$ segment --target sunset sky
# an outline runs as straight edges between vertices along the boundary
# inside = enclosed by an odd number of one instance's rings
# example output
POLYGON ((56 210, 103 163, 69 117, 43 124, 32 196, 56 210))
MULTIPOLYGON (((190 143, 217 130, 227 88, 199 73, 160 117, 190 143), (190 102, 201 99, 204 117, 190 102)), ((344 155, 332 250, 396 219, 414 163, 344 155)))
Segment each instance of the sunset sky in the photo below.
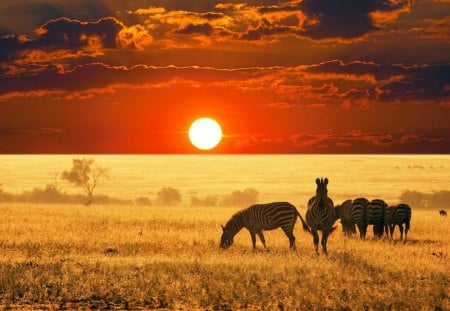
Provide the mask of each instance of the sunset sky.
POLYGON ((307 0, 300 1, 152 0, 64 0, 6 0, 0 2, 0 153, 206 153, 193 148, 186 132, 196 118, 207 116, 216 119, 222 126, 224 137, 219 146, 209 153, 450 153, 450 0, 403 1, 399 0, 307 0))

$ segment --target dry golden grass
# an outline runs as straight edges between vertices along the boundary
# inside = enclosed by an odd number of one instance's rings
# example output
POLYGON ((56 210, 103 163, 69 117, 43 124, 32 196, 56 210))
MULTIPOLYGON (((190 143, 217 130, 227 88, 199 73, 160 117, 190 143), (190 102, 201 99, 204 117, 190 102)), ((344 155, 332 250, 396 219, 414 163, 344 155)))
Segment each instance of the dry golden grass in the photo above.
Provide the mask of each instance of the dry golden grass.
POLYGON ((289 251, 287 239, 280 230, 265 233, 270 252, 252 252, 249 234, 245 230, 236 235, 235 244, 227 252, 218 248, 221 227, 237 209, 221 208, 108 206, 28 205, 6 205, 0 205, 0 308, 33 309, 85 309, 89 308, 112 309, 207 309, 211 310, 244 309, 293 309, 414 310, 450 309, 450 297, 449 286, 450 274, 448 262, 450 233, 449 219, 439 217, 437 212, 413 211, 410 239, 406 244, 387 240, 375 241, 371 236, 365 241, 345 237, 339 232, 332 235, 328 241, 329 257, 315 255, 311 236, 303 232, 299 221, 295 230, 297 241, 297 252, 289 251))

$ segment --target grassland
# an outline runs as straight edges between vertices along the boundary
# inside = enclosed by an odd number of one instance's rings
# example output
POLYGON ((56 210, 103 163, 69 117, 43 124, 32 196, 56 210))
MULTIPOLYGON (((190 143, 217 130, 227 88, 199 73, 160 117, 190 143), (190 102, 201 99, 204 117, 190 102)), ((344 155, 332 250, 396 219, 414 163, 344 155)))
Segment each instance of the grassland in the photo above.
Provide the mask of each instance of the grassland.
POLYGON ((237 209, 230 208, 103 206, 34 205, 0 205, 0 309, 187 309, 232 310, 236 309, 317 310, 327 309, 354 310, 442 310, 450 310, 450 269, 448 264, 450 232, 449 219, 439 217, 437 212, 413 211, 410 239, 406 244, 386 240, 376 241, 371 238, 365 241, 345 237, 339 232, 332 235, 328 241, 329 257, 315 255, 311 236, 301 231, 300 221, 296 226, 297 252, 289 251, 287 239, 280 230, 266 232, 266 238, 270 251, 252 251, 249 233, 242 231, 236 236, 234 245, 227 252, 218 248, 221 227, 237 209))

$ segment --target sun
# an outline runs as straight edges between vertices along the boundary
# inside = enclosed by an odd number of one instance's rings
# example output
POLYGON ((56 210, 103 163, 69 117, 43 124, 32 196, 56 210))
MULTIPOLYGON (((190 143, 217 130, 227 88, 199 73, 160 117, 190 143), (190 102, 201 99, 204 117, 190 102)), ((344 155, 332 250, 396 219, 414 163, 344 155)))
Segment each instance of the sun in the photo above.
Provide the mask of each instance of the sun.
POLYGON ((206 118, 200 118, 194 121, 191 125, 189 129, 189 138, 192 144, 197 148, 203 150, 209 150, 217 146, 220 142, 222 138, 222 131, 221 127, 218 122, 211 118, 204 117, 206 118))

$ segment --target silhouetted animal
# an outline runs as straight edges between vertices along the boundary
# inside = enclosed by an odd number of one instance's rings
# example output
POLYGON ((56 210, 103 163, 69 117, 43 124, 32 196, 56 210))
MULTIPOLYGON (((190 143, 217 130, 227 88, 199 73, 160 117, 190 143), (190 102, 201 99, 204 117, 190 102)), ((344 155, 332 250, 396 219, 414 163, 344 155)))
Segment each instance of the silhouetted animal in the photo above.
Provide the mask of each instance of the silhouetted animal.
POLYGON ((410 230, 410 226, 411 214, 412 214, 410 206, 404 203, 393 206, 390 207, 391 211, 391 223, 390 230, 391 238, 393 238, 393 235, 395 230, 395 226, 397 225, 399 226, 400 234, 400 240, 404 239, 403 238, 403 224, 405 224, 405 240, 407 239, 407 235, 409 230, 410 230))
POLYGON ((380 238, 383 233, 384 219, 384 215, 386 204, 383 200, 379 199, 375 199, 370 201, 367 207, 366 220, 364 232, 364 238, 367 231, 367 225, 373 225, 374 236, 380 238))
POLYGON ((440 210, 439 212, 440 216, 446 217, 447 216, 447 212, 444 210, 440 210))
POLYGON ((389 237, 391 224, 392 222, 392 209, 386 204, 384 207, 384 233, 385 233, 387 237, 389 237))
POLYGON ((306 214, 306 223, 310 226, 313 236, 313 241, 317 255, 318 253, 318 248, 319 238, 317 230, 322 230, 322 236, 321 243, 324 254, 327 254, 327 239, 330 233, 334 231, 336 227, 332 227, 337 218, 333 202, 328 196, 327 183, 328 185, 328 179, 317 178, 316 181, 317 187, 316 192, 316 196, 312 197, 308 202, 308 208, 306 214))
POLYGON ((293 205, 287 202, 273 202, 273 203, 253 205, 246 209, 238 212, 232 216, 225 226, 222 226, 223 232, 221 238, 220 247, 224 249, 228 248, 233 244, 235 235, 244 227, 249 230, 252 239, 253 249, 256 249, 256 236, 257 234, 266 249, 266 242, 263 234, 263 230, 272 230, 277 228, 281 228, 289 239, 291 249, 295 249, 295 237, 293 233, 294 228, 298 215, 302 222, 304 230, 310 232, 309 228, 299 212, 293 205))
POLYGON ((341 204, 336 206, 335 205, 336 217, 341 220, 342 228, 344 233, 347 234, 352 234, 356 233, 355 223, 351 214, 352 200, 351 201, 350 199, 345 201, 341 204))
POLYGON ((367 209, 369 202, 366 198, 358 198, 354 200, 353 200, 350 213, 352 215, 353 221, 358 227, 360 238, 364 238, 366 234, 367 224, 367 209))

